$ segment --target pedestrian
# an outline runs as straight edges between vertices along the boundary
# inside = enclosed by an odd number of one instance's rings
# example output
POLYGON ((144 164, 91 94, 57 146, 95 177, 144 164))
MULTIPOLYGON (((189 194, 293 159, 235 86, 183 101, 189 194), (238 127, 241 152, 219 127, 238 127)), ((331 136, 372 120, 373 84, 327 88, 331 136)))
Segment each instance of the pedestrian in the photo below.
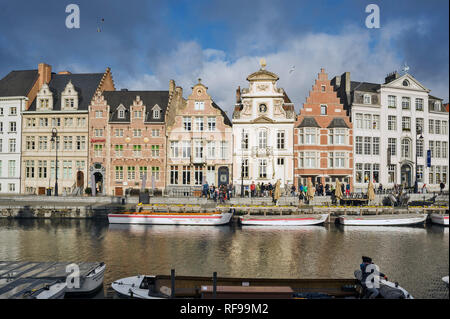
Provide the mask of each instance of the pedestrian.
POLYGON ((422 193, 425 194, 427 193, 427 190, 425 182, 422 187, 422 193))
POLYGON ((441 181, 440 184, 440 194, 442 194, 445 187, 445 185, 443 181, 441 181))
POLYGON ((291 190, 291 196, 293 196, 294 198, 296 189, 295 185, 292 185, 291 190))
POLYGON ((253 197, 251 198, 255 197, 255 193, 256 187, 254 182, 253 180, 250 186, 251 197, 253 197))
POLYGON ((261 197, 261 184, 259 181, 256 186, 256 195, 257 197, 261 197))
POLYGON ((350 185, 348 182, 346 185, 346 196, 349 197, 350 195, 350 185))

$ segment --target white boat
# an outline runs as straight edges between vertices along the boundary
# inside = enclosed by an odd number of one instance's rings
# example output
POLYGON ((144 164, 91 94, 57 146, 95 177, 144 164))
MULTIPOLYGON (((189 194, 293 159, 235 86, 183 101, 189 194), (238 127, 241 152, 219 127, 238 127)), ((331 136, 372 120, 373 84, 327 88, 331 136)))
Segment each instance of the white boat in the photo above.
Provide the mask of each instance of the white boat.
POLYGON ((108 220, 110 224, 141 224, 164 225, 221 225, 229 223, 230 220, 233 214, 232 212, 226 213, 215 212, 209 213, 161 213, 157 212, 153 213, 143 212, 136 212, 134 213, 118 213, 108 214, 108 220))
POLYGON ((444 281, 448 286, 449 284, 449 276, 446 276, 441 279, 444 281))
POLYGON ((369 215, 361 216, 347 215, 343 215, 339 216, 339 222, 344 225, 370 226, 375 226, 406 225, 410 225, 424 223, 429 215, 425 214, 393 214, 391 215, 369 215))
POLYGON ((111 285, 113 289, 117 292, 120 297, 130 298, 147 299, 164 299, 170 297, 170 288, 166 287, 162 287, 161 290, 165 292, 163 293, 155 291, 155 276, 149 276, 140 275, 136 276, 123 278, 113 282, 111 285))
POLYGON ((104 274, 106 269, 106 263, 101 262, 98 266, 89 272, 86 276, 82 278, 82 282, 80 288, 67 288, 66 293, 74 293, 76 294, 81 293, 91 293, 96 291, 102 287, 104 278, 104 274))
POLYGON ((330 214, 312 214, 310 215, 281 215, 259 216, 246 215, 240 217, 240 221, 242 225, 247 225, 270 226, 301 226, 323 224, 330 214))
POLYGON ((30 292, 30 294, 26 294, 28 298, 41 299, 63 299, 65 295, 66 289, 67 284, 66 283, 58 282, 60 283, 55 283, 51 285, 45 286, 42 288, 35 291, 30 292))
POLYGON ((449 224, 449 214, 440 214, 433 213, 430 215, 432 223, 448 226, 449 224))
MULTIPOLYGON (((380 277, 379 280, 379 287, 378 285, 379 296, 386 299, 414 299, 412 295, 407 291, 396 283, 388 281, 383 278, 380 277)), ((359 270, 355 271, 355 277, 359 280, 360 284, 362 279, 362 274, 361 270, 359 270)))

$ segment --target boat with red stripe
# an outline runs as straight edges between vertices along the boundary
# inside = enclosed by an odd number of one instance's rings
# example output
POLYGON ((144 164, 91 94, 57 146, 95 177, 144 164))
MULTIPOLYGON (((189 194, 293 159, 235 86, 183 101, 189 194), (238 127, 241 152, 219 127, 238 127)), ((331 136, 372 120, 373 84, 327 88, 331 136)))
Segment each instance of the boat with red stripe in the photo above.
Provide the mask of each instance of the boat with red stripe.
POLYGON ((329 214, 305 214, 303 215, 280 215, 260 216, 246 215, 240 217, 240 221, 242 225, 247 225, 270 226, 297 226, 316 225, 324 223, 327 218, 328 218, 329 214))
POLYGON ((108 220, 110 224, 139 224, 162 225, 223 225, 229 223, 234 211, 232 211, 225 213, 218 212, 198 213, 193 212, 191 213, 180 213, 158 212, 129 212, 108 214, 108 220))

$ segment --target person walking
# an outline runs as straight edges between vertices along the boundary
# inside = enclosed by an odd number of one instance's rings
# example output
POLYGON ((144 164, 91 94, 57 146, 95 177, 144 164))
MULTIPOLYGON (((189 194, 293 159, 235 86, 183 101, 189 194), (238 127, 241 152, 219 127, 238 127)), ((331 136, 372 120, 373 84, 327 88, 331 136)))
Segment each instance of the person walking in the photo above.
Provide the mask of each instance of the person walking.
POLYGON ((346 185, 346 196, 349 197, 350 195, 350 185, 348 182, 346 185))

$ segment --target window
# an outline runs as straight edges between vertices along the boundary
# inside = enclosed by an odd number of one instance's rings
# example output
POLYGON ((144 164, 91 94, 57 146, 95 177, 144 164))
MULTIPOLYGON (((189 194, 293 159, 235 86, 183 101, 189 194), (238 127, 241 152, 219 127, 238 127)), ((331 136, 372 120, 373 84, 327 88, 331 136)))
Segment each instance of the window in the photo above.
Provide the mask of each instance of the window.
POLYGON ((433 119, 429 119, 429 132, 430 134, 434 134, 434 121, 433 119))
POLYGON ((151 147, 152 157, 154 157, 155 158, 160 156, 159 149, 159 145, 152 145, 151 147))
POLYGON ((360 129, 364 128, 363 127, 363 114, 359 113, 357 113, 355 117, 356 119, 356 127, 360 129))
POLYGON ((136 175, 135 172, 135 166, 128 166, 127 169, 127 177, 129 181, 135 180, 136 175))
POLYGON ((186 131, 191 131, 192 127, 191 129, 191 118, 189 117, 183 117, 183 123, 185 132, 186 131))
POLYGON ((226 141, 221 141, 220 144, 220 155, 221 159, 227 159, 228 151, 228 142, 226 141))
POLYGON ((284 162, 285 164, 284 159, 285 158, 277 158, 277 165, 280 166, 284 166, 284 162))
POLYGON ((409 117, 402 117, 402 130, 405 131, 410 131, 411 129, 411 118, 409 117))
POLYGON ((418 182, 423 182, 424 167, 423 165, 417 165, 417 176, 418 182))
POLYGON ((411 143, 409 139, 403 139, 401 143, 401 156, 404 158, 411 158, 411 143))
POLYGON ((435 134, 440 134, 441 130, 441 126, 440 122, 442 121, 438 120, 435 120, 435 134))
POLYGON ((160 130, 158 129, 152 129, 152 137, 159 137, 160 135, 160 130))
POLYGON ((11 138, 10 140, 9 138, 9 153, 15 153, 16 151, 16 140, 15 138, 11 138))
POLYGON ((441 152, 442 158, 447 159, 448 155, 448 142, 444 141, 442 141, 442 154, 441 152))
POLYGON ((434 111, 440 111, 440 102, 436 101, 433 105, 434 105, 434 111))
POLYGON ((303 144, 312 145, 316 144, 317 138, 316 139, 317 133, 317 129, 315 128, 302 128, 304 129, 299 129, 299 134, 300 134, 299 138, 300 144, 303 144))
POLYGON ((402 97, 402 109, 407 110, 411 109, 410 108, 410 98, 408 97, 402 97))
POLYGON ((26 149, 29 150, 35 150, 35 136, 26 136, 26 149))
POLYGON ((124 175, 123 174, 123 166, 115 166, 115 179, 118 180, 123 180, 124 175))
POLYGON ((373 149, 373 155, 379 155, 380 153, 380 138, 378 137, 373 137, 373 146, 372 151, 373 149))
POLYGON ((183 185, 187 185, 190 184, 190 166, 183 166, 182 177, 182 183, 183 185))
POLYGON ((447 166, 442 166, 442 182, 446 184, 447 182, 447 166))
POLYGON ((321 115, 327 115, 327 105, 320 105, 321 115))
POLYGON ((267 147, 267 131, 265 130, 260 130, 258 133, 258 143, 259 149, 263 149, 267 147))
POLYGON ((415 101, 416 110, 419 111, 423 111, 423 106, 424 100, 421 98, 416 98, 415 101))
POLYGON ((86 148, 86 137, 84 136, 77 136, 76 139, 77 139, 76 142, 76 150, 85 150, 86 148))
MULTIPOLYGON (((159 181, 160 179, 160 167, 154 167, 153 165, 152 170, 152 177, 154 180, 159 181)), ((146 170, 146 167, 145 168, 146 170)))
POLYGON ((371 155, 371 137, 364 137, 364 155, 371 155))
POLYGON ((123 129, 115 129, 115 136, 118 137, 123 137, 123 129))
POLYGON ((277 149, 285 149, 285 132, 283 131, 277 131, 277 149))
POLYGON ((204 102, 202 101, 196 101, 194 107, 195 110, 204 110, 204 102))
POLYGON ((38 178, 47 178, 47 161, 38 160, 38 178))
POLYGON ((308 168, 316 168, 316 153, 314 152, 300 152, 299 155, 299 167, 308 168))
POLYGON ((10 133, 14 133, 17 132, 17 126, 16 122, 9 122, 9 131, 10 133))
POLYGON ((134 117, 135 119, 139 119, 142 118, 142 111, 134 111, 134 117))
POLYGON ((15 192, 15 184, 13 183, 8 183, 8 186, 9 192, 15 192))
POLYGON ((208 159, 214 159, 215 157, 215 141, 208 141, 207 144, 207 153, 208 159))
POLYGON ((203 181, 203 170, 202 166, 198 165, 195 165, 194 168, 194 184, 197 185, 202 185, 203 181))
POLYGON ((326 90, 326 86, 325 85, 321 85, 321 92, 325 92, 326 90))
POLYGON ((140 166, 139 169, 139 179, 143 180, 145 174, 146 175, 147 173, 147 167, 145 166, 140 166))
POLYGON ((48 118, 40 118, 39 121, 41 127, 47 127, 48 125, 48 118))
POLYGON ((204 126, 203 123, 204 125, 203 118, 201 117, 196 117, 196 131, 203 131, 204 126))
POLYGON ((141 137, 142 135, 142 130, 140 129, 134 129, 133 132, 133 137, 141 137))
POLYGON ((372 177, 373 175, 373 182, 375 183, 379 183, 379 177, 380 165, 378 163, 374 163, 373 166, 372 177))
POLYGON ((334 157, 334 165, 331 167, 338 168, 344 168, 346 167, 345 162, 345 152, 330 152, 331 160, 330 162, 331 164, 334 157))
POLYGON ((125 118, 125 111, 124 109, 120 109, 118 113, 118 118, 121 119, 125 118))
POLYGON ((364 183, 368 183, 370 179, 371 171, 371 164, 367 163, 365 163, 364 166, 364 183))
POLYGON ((195 141, 195 158, 198 159, 203 159, 203 146, 202 141, 195 141))
POLYGON ((259 171, 259 178, 267 178, 267 160, 265 159, 260 159, 259 162, 259 167, 258 165, 259 171))
POLYGON ((138 157, 142 156, 142 146, 140 145, 133 145, 133 155, 138 157))
POLYGON ((61 126, 61 118, 52 118, 52 125, 53 127, 57 127, 61 126))
POLYGON ((3 122, 0 122, 0 133, 4 132, 3 131, 3 122))
POLYGON ((191 142, 189 141, 183 141, 182 144, 182 157, 185 158, 190 158, 191 156, 191 142))
POLYGON ((178 141, 171 141, 171 157, 173 158, 177 158, 179 157, 178 146, 178 141))
POLYGON ((371 104, 371 96, 368 94, 364 94, 364 104, 371 104))
POLYGON ((402 83, 402 85, 406 87, 409 86, 409 81, 405 79, 402 83))
POLYGON ((380 128, 380 116, 378 115, 373 115, 373 119, 372 128, 375 130, 379 130, 380 128))
POLYGON ((40 97, 39 102, 40 108, 48 108, 49 106, 49 99, 41 98, 40 97))
POLYGON ((123 145, 115 145, 115 156, 118 157, 122 157, 123 155, 123 145))
POLYGON ((77 126, 80 127, 85 127, 86 125, 86 118, 77 118, 77 126))
POLYGON ((63 161, 63 179, 72 179, 72 161, 63 161))
POLYGON ((424 131, 424 119, 422 118, 416 118, 416 130, 417 134, 422 134, 424 131))
POLYGON ((355 148, 356 154, 361 155, 362 155, 363 151, 363 137, 359 136, 357 136, 356 139, 355 148))
POLYGON ((428 183, 430 184, 434 184, 434 167, 436 166, 431 166, 429 170, 429 179, 428 183))
POLYGON ((437 158, 441 158, 441 141, 435 141, 435 157, 437 158))
POLYGON ((371 114, 364 114, 364 127, 362 128, 367 129, 371 129, 372 127, 371 114))
POLYGON ((178 184, 178 166, 171 166, 170 171, 170 184, 178 184))
POLYGON ((329 133, 328 144, 333 145, 344 145, 346 144, 346 140, 347 130, 345 129, 329 129, 329 133))
POLYGON ((103 137, 103 129, 96 129, 94 130, 95 134, 95 137, 103 137))
POLYGON ((241 163, 241 177, 246 178, 250 177, 249 176, 249 164, 248 159, 243 159, 241 163))
POLYGON ((214 117, 208 117, 208 131, 215 131, 216 129, 216 118, 214 117))
POLYGON ((391 108, 396 108, 396 96, 390 95, 388 95, 388 107, 391 108))
POLYGON ((73 118, 69 117, 71 118, 64 118, 64 125, 65 127, 69 127, 73 126, 73 118))
POLYGON ((8 163, 8 177, 15 177, 16 173, 16 161, 14 160, 9 160, 8 163))
POLYGON ((65 101, 65 107, 68 108, 73 108, 75 104, 75 102, 73 98, 66 98, 65 101))
POLYGON ((3 108, 0 108, 0 115, 4 115, 4 111, 3 108))
POLYGON ((153 112, 153 118, 155 119, 159 119, 160 117, 160 110, 158 109, 154 109, 153 112))
POLYGON ((249 135, 247 131, 243 130, 242 129, 241 140, 241 147, 243 150, 247 150, 249 146, 249 135))
POLYGON ((355 172, 355 177, 356 183, 362 183, 363 181, 363 177, 362 179, 363 173, 363 165, 360 163, 356 163, 355 172))
POLYGON ((389 115, 388 118, 388 130, 396 131, 397 129, 397 125, 396 125, 397 123, 396 116, 389 115))
POLYGON ((96 111, 95 113, 95 117, 98 118, 102 118, 103 116, 103 112, 101 111, 96 111))
POLYGON ((393 165, 388 165, 388 183, 396 183, 396 166, 395 164, 393 165))
POLYGON ((429 141, 429 149, 431 154, 431 158, 432 158, 436 157, 434 155, 435 151, 434 146, 434 141, 429 141))
POLYGON ((47 150, 47 137, 45 136, 39 136, 39 150, 47 150))
POLYGON ((392 156, 396 156, 396 152, 397 148, 396 143, 397 139, 395 138, 388 138, 388 148, 390 152, 390 153, 392 156))
POLYGON ((441 134, 446 135, 448 135, 448 122, 443 120, 442 123, 442 127, 441 134))
POLYGON ((97 157, 102 157, 103 153, 102 155, 102 146, 104 145, 98 144, 94 144, 94 156, 97 157))
POLYGON ((34 178, 35 176, 34 160, 26 160, 25 163, 25 174, 26 178, 34 178))
POLYGON ((416 144, 416 152, 418 157, 423 157, 424 143, 423 139, 419 139, 421 138, 417 139, 416 144))

